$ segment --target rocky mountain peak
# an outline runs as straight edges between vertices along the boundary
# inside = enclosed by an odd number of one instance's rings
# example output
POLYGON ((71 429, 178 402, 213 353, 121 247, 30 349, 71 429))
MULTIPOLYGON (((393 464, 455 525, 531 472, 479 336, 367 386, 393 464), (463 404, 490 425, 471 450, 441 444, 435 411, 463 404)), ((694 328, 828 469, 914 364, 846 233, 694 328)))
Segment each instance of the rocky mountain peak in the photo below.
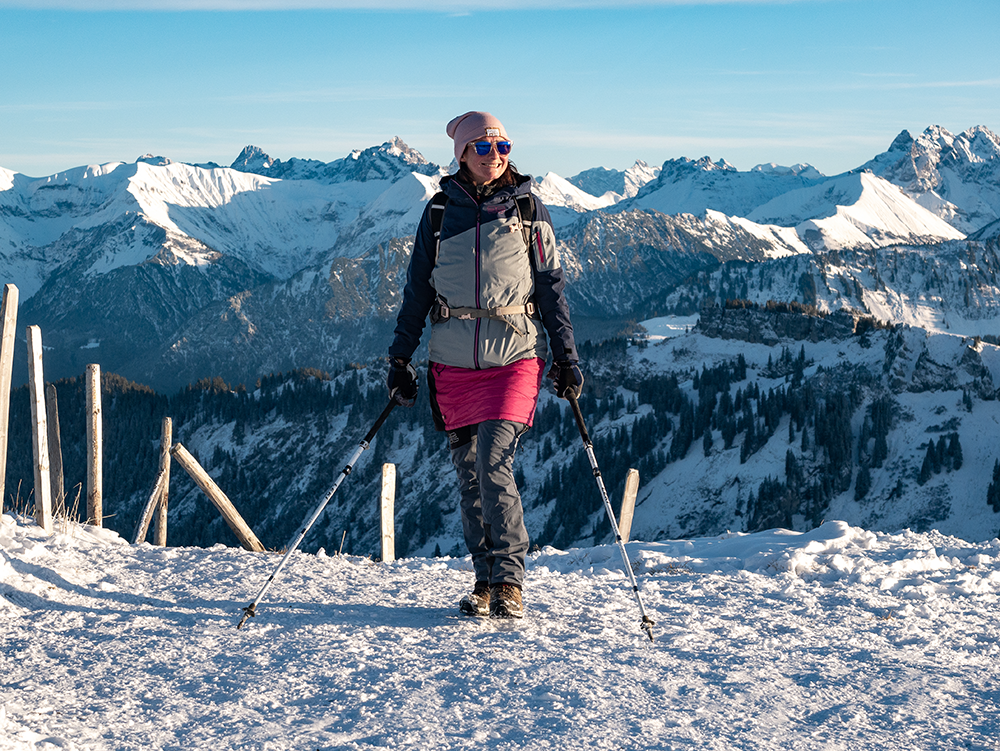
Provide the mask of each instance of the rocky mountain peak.
POLYGON ((165 166, 173 163, 171 159, 161 156, 154 156, 151 152, 137 158, 135 163, 144 163, 153 166, 165 166))
POLYGON ((890 153, 895 153, 897 152, 903 154, 908 153, 912 147, 914 140, 908 130, 904 129, 893 141, 890 145, 888 151, 890 153))
POLYGON ((409 173, 416 172, 423 174, 432 174, 438 168, 431 164, 417 151, 411 148, 397 136, 381 145, 362 150, 354 150, 347 158, 331 163, 330 168, 337 164, 336 171, 339 179, 352 180, 395 179, 409 173))
POLYGON ((245 172, 256 173, 270 169, 275 161, 259 147, 252 145, 247 145, 230 166, 233 169, 245 172))

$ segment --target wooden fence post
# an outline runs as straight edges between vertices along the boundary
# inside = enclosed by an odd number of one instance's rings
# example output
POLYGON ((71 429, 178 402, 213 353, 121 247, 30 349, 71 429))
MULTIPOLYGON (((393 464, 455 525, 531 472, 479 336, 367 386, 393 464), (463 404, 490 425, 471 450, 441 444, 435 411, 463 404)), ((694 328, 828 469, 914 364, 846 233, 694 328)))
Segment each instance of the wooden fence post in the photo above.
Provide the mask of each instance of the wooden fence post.
POLYGON ((14 284, 6 284, 3 291, 2 304, 2 335, 0 335, 0 514, 3 510, 5 489, 5 481, 9 424, 9 409, 18 302, 19 290, 14 284))
POLYGON ((49 472, 48 439, 46 420, 44 378, 42 364, 42 346, 41 331, 38 326, 28 326, 27 331, 30 403, 31 407, 34 477, 35 515, 37 525, 50 534, 53 528, 50 477, 49 472))
POLYGON ((395 561, 394 546, 394 505, 396 478, 396 469, 394 464, 386 463, 382 465, 381 507, 381 558, 383 562, 387 563, 395 561))
POLYGON ((164 417, 162 422, 160 456, 160 472, 164 474, 164 479, 162 493, 154 518, 154 544, 165 547, 167 543, 167 519, 170 473, 170 449, 172 445, 172 418, 164 417))
POLYGON ((208 474, 182 444, 176 442, 171 450, 171 455, 192 478, 221 513, 227 524, 237 537, 245 549, 255 552, 265 552, 264 548, 253 532, 240 515, 223 491, 219 488, 208 474))
POLYGON ((50 465, 51 498, 53 506, 53 512, 56 517, 66 517, 64 483, 64 475, 61 446, 61 440, 57 394, 54 384, 48 383, 45 388, 48 445, 50 465))
POLYGON ((161 470, 158 474, 153 490, 141 514, 133 535, 133 544, 139 544, 145 540, 152 517, 155 510, 159 504, 163 489, 165 477, 165 473, 161 470))
POLYGON ((101 383, 101 372, 99 364, 89 364, 86 368, 87 383, 86 388, 87 439, 88 455, 87 488, 87 520, 89 524, 99 527, 103 527, 103 478, 102 467, 103 445, 101 383))
POLYGON ((150 523, 155 517, 156 521, 154 536, 155 545, 166 546, 166 510, 169 484, 170 456, 172 429, 172 423, 171 418, 165 417, 162 422, 161 439, 161 450, 158 475, 152 492, 141 514, 133 536, 133 544, 138 544, 145 541, 150 523))
POLYGON ((639 474, 636 469, 630 468, 626 477, 625 487, 622 506, 620 515, 619 532, 623 542, 627 542, 629 538, 633 517, 634 509, 639 483, 639 474))

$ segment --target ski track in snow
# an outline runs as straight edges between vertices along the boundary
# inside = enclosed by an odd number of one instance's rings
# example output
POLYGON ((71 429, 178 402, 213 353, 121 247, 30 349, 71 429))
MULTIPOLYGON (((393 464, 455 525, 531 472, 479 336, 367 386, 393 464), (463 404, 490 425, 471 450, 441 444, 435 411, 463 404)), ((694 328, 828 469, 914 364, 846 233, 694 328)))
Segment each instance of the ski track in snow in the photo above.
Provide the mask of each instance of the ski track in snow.
POLYGON ((218 546, 208 549, 131 546, 109 531, 70 524, 47 537, 33 523, 5 514, 0 525, 0 628, 3 638, 0 684, 0 749, 793 749, 1000 749, 997 588, 1000 583, 1000 540, 974 544, 935 533, 876 534, 833 521, 805 534, 782 531, 627 546, 646 606, 656 623, 654 644, 639 630, 639 610, 623 575, 617 546, 561 551, 547 548, 531 556, 525 593, 527 617, 521 622, 461 618, 454 606, 473 580, 469 559, 405 559, 387 565, 362 558, 296 553, 243 630, 234 627, 280 558, 218 546))

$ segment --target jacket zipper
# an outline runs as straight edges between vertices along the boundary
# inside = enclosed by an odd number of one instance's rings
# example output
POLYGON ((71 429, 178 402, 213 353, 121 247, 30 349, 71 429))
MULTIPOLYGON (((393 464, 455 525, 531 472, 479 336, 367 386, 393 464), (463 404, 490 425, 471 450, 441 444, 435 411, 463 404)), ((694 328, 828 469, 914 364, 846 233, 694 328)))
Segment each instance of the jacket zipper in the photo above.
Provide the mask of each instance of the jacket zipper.
MULTIPOLYGON (((480 276, 481 256, 480 238, 482 205, 472 195, 461 186, 461 184, 456 183, 459 188, 470 198, 476 207, 476 233, 475 246, 476 268, 476 307, 481 309, 481 280, 480 276)), ((478 355, 478 345, 480 336, 481 318, 476 318, 474 339, 473 346, 473 355, 474 365, 476 370, 480 369, 480 363, 478 355)))
MULTIPOLYGON (((476 235, 475 247, 476 261, 476 304, 477 308, 482 308, 481 293, 481 245, 480 241, 481 223, 481 207, 477 202, 476 235)), ((474 346, 474 359, 475 369, 480 369, 480 364, 478 356, 478 349, 480 334, 481 318, 476 318, 474 346)))

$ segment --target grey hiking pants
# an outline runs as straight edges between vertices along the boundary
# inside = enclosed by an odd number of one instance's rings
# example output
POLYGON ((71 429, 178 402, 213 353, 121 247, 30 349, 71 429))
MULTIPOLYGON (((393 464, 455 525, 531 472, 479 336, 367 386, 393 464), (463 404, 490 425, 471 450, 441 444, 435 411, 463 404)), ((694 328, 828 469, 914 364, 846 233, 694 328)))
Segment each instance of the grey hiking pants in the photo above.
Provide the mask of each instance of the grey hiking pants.
POLYGON ((513 478, 513 460, 519 438, 528 428, 524 424, 506 420, 488 420, 458 431, 450 431, 451 455, 459 479, 461 513, 466 544, 471 555, 477 583, 522 585, 529 540, 524 521, 521 500, 513 478))

